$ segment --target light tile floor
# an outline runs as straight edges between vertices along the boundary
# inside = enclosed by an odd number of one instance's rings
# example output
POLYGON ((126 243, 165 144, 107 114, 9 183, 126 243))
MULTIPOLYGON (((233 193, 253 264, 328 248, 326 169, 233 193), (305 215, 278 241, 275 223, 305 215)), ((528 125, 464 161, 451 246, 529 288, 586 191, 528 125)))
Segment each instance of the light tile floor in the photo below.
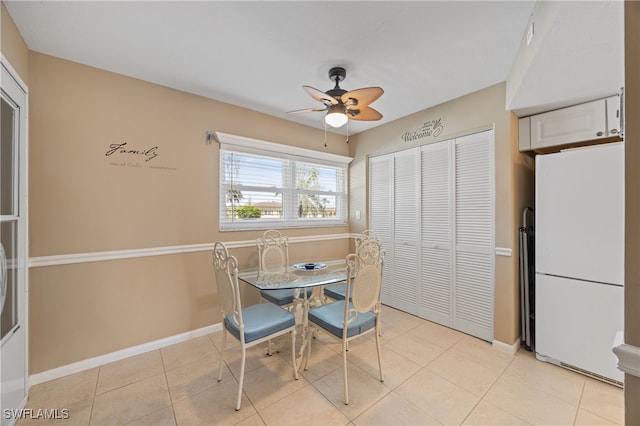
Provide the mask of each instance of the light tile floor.
POLYGON ((32 387, 27 408, 38 409, 68 408, 70 416, 67 420, 20 419, 17 426, 50 423, 68 425, 305 425, 571 425, 623 425, 623 391, 618 388, 535 359, 532 353, 522 350, 512 356, 493 349, 489 343, 385 306, 382 314, 384 383, 379 382, 376 352, 373 336, 353 341, 348 354, 350 405, 342 403, 342 359, 338 342, 321 331, 313 341, 312 355, 308 371, 303 371, 298 381, 293 380, 289 345, 283 342, 282 351, 271 356, 266 355, 263 347, 254 347, 248 354, 242 406, 240 411, 234 410, 239 370, 239 349, 227 353, 222 382, 216 381, 222 332, 213 334, 61 378, 32 387))

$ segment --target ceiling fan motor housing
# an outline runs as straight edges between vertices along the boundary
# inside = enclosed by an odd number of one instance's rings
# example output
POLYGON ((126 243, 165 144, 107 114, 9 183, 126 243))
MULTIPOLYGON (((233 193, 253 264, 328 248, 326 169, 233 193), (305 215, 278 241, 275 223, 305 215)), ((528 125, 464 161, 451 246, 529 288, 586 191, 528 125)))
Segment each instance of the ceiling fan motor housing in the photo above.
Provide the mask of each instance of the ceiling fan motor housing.
POLYGON ((339 82, 343 81, 346 77, 346 70, 341 67, 334 67, 329 70, 329 78, 335 82, 335 87, 325 92, 327 94, 339 100, 342 95, 347 92, 347 91, 339 87, 339 82))
POLYGON ((346 70, 342 67, 334 67, 329 70, 329 76, 330 80, 334 81, 336 84, 342 81, 346 78, 346 70))

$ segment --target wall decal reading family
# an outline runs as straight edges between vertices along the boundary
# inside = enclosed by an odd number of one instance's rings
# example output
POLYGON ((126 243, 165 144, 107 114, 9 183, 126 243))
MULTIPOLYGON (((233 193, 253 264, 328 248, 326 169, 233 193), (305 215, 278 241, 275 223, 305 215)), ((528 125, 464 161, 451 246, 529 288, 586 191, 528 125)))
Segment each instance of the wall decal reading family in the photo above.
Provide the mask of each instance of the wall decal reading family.
MULTIPOLYGON (((108 165, 116 166, 141 168, 147 163, 156 158, 159 157, 159 149, 157 145, 147 149, 142 149, 132 148, 128 146, 127 142, 120 143, 110 144, 108 150, 105 152, 105 156, 112 156, 121 159, 123 155, 126 160, 120 161, 110 161, 108 165), (144 160, 144 162, 138 161, 136 160, 144 160)), ((176 170, 176 167, 154 166, 150 164, 145 166, 153 169, 176 170)))
POLYGON ((158 156, 158 147, 156 146, 145 150, 131 149, 126 148, 127 142, 124 142, 119 144, 113 144, 109 145, 109 150, 105 154, 106 156, 110 156, 114 154, 127 154, 137 156, 146 156, 145 162, 152 160, 158 156))
POLYGON ((415 130, 411 131, 405 131, 401 137, 404 142, 411 142, 429 137, 437 137, 443 132, 444 128, 441 117, 436 120, 431 120, 426 122, 419 128, 415 130))

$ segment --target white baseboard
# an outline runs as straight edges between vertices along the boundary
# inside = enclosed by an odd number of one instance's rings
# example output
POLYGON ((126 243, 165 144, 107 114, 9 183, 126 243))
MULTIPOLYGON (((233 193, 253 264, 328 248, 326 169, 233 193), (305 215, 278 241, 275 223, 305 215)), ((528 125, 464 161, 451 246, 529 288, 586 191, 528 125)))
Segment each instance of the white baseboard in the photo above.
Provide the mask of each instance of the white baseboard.
POLYGON ((209 326, 150 342, 117 351, 84 360, 35 374, 29 376, 29 385, 31 386, 100 366, 116 361, 176 344, 198 337, 217 332, 222 330, 222 324, 218 323, 209 326))
POLYGON ((492 345, 493 348, 499 351, 513 355, 519 350, 520 346, 520 339, 518 336, 518 338, 513 344, 509 344, 505 343, 495 340, 493 340, 492 345))

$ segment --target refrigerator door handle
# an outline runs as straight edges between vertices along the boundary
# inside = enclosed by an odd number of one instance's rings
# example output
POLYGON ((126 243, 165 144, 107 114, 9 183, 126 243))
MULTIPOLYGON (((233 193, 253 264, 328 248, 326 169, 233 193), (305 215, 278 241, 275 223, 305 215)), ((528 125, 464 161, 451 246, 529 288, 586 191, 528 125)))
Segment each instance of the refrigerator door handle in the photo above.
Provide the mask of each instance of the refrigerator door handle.
POLYGON ((3 245, 0 242, 0 312, 2 312, 4 308, 7 291, 7 264, 5 252, 3 245))

